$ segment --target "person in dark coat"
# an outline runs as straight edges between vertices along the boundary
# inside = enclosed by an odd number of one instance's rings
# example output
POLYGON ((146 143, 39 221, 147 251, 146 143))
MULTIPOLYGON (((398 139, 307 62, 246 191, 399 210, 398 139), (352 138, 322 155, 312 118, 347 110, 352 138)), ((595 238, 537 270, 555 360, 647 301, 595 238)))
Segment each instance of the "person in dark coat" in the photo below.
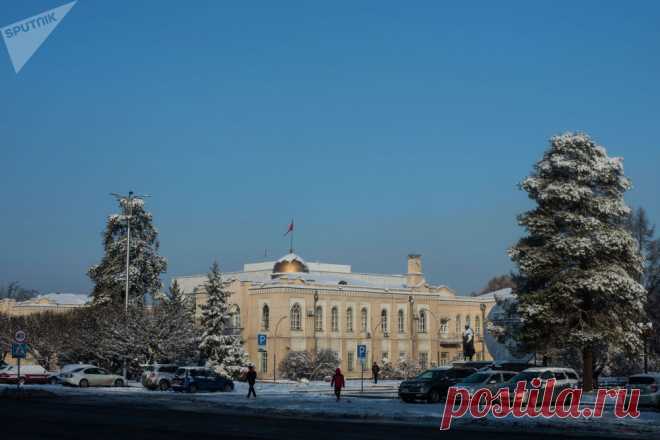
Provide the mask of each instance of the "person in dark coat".
POLYGON ((345 387, 345 382, 343 374, 341 372, 340 368, 337 368, 331 380, 331 384, 334 388, 334 392, 336 396, 336 401, 340 401, 341 389, 345 387))
POLYGON ((378 381, 378 376, 380 369, 380 368, 376 362, 374 360, 372 367, 372 372, 375 385, 378 381))
POLYGON ((246 378, 249 385, 249 390, 247 396, 247 398, 249 398, 251 393, 256 399, 256 393, 254 387, 254 386, 256 382, 257 374, 253 366, 251 364, 248 368, 248 371, 246 375, 246 378))

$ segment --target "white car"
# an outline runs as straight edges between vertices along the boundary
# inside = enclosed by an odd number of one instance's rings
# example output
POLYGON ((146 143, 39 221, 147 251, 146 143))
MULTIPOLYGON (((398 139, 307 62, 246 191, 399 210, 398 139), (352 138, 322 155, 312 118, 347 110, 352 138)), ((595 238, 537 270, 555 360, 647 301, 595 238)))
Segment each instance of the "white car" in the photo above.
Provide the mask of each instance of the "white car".
POLYGON ((52 374, 49 377, 48 382, 52 385, 63 383, 63 375, 78 370, 85 368, 91 367, 95 367, 95 365, 89 364, 85 364, 79 363, 81 364, 69 364, 65 365, 60 368, 59 372, 52 374))
MULTIPOLYGON (((526 382, 528 387, 531 381, 536 378, 541 379, 540 395, 543 396, 546 384, 549 379, 555 379, 556 381, 552 398, 555 399, 561 390, 569 388, 573 389, 578 387, 579 383, 579 377, 574 369, 561 367, 534 367, 527 369, 513 377, 507 384, 510 391, 510 398, 512 403, 516 396, 515 390, 516 384, 520 381, 526 382)), ((522 401, 523 405, 527 402, 528 394, 528 390, 521 393, 522 401)))
POLYGON ((83 388, 94 386, 106 386, 123 387, 125 384, 124 378, 118 375, 112 374, 101 368, 97 367, 84 367, 62 375, 63 384, 76 386, 83 388))

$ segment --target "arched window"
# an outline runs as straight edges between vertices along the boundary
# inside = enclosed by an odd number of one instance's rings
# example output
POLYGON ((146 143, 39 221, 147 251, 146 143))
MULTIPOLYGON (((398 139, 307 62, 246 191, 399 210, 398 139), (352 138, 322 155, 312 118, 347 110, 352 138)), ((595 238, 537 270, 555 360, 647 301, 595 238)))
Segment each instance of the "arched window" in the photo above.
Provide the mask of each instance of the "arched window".
POLYGON ((462 334, 461 315, 459 314, 460 315, 456 315, 456 317, 455 330, 457 335, 461 335, 462 334))
POLYGON ((368 313, 366 308, 362 308, 361 311, 361 326, 362 332, 367 333, 368 331, 368 313))
POLYGON ((404 333, 405 331, 405 323, 404 312, 403 310, 399 310, 398 313, 398 332, 400 333, 404 333))
POLYGON ((331 312, 331 328, 333 332, 338 332, 339 330, 339 320, 338 311, 337 307, 332 307, 331 312))
POLYGON ((321 306, 317 306, 314 316, 315 318, 315 330, 321 332, 319 331, 323 331, 323 311, 321 306))
POLYGON ((296 303, 291 309, 290 316, 291 329, 294 330, 301 330, 301 310, 300 305, 296 303))
POLYGON ((387 334, 388 332, 388 321, 387 323, 388 318, 387 314, 387 310, 383 309, 381 313, 381 329, 383 334, 387 334))
POLYGON ((480 335, 481 333, 481 322, 479 317, 477 315, 475 318, 475 335, 480 335))
POLYGON ((231 322, 233 331, 234 330, 240 330, 241 326, 240 311, 240 309, 238 305, 232 305, 230 309, 231 322))
POLYGON ((468 315, 466 316, 466 320, 465 324, 469 327, 471 327, 471 319, 470 315, 468 315))
POLYGON ((421 333, 426 333, 427 329, 427 325, 426 312, 425 310, 421 310, 419 313, 418 326, 418 332, 421 333))
POLYGON ((262 330, 266 330, 265 331, 269 330, 269 308, 267 304, 264 304, 262 308, 262 312, 261 323, 262 330))
POLYGON ((349 332, 353 332, 353 308, 349 307, 346 312, 346 331, 349 332))
POLYGON ((442 320, 440 324, 440 333, 443 335, 447 335, 448 333, 448 322, 446 318, 442 320))

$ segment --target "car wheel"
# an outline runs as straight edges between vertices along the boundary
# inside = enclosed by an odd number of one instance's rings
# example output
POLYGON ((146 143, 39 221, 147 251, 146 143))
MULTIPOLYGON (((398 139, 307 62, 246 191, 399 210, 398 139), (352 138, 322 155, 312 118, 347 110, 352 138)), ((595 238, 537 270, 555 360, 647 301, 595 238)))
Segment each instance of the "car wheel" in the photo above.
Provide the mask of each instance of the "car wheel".
POLYGON ((189 392, 192 393, 196 393, 197 391, 197 386, 195 384, 191 384, 189 387, 189 392))
POLYGON ((114 387, 123 387, 124 385, 124 381, 121 379, 116 379, 114 383, 114 387))
POLYGON ((413 401, 414 400, 408 397, 401 397, 401 400, 406 403, 412 403, 413 401))
POLYGON ((81 381, 80 379, 79 386, 81 388, 85 388, 89 387, 89 383, 88 380, 84 379, 82 379, 81 381))
POLYGON ((440 400, 440 393, 436 390, 431 390, 428 397, 428 402, 431 403, 438 403, 440 400))
POLYGON ((168 381, 166 380, 162 380, 159 384, 159 389, 162 391, 167 391, 170 387, 170 385, 168 381))
POLYGON ((234 387, 230 384, 228 383, 224 385, 223 390, 225 392, 229 392, 233 391, 234 387))

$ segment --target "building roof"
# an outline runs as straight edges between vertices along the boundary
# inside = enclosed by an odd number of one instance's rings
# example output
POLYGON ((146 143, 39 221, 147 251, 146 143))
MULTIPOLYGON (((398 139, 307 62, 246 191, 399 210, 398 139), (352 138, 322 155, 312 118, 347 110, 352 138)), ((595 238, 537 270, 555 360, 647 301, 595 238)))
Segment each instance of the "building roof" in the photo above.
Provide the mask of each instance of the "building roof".
POLYGON ((32 307, 41 305, 46 306, 50 305, 65 306, 80 306, 85 304, 91 300, 89 296, 85 294, 63 293, 50 293, 48 294, 40 295, 34 298, 24 301, 18 302, 15 307, 27 306, 32 307))

